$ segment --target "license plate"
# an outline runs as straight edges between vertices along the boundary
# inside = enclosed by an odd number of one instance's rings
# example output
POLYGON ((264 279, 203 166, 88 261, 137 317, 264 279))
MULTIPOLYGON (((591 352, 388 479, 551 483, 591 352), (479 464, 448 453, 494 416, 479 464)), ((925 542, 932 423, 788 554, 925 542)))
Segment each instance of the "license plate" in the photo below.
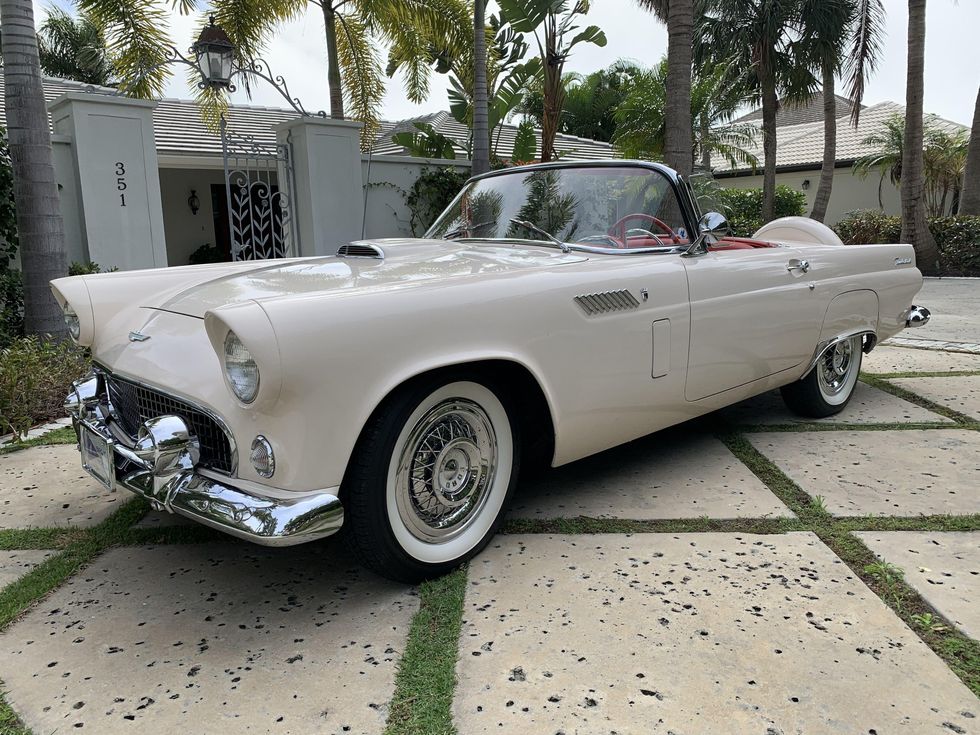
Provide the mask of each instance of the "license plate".
POLYGON ((107 490, 112 490, 114 486, 114 474, 113 451, 110 443, 104 438, 82 424, 80 435, 80 448, 83 468, 104 486, 107 490))

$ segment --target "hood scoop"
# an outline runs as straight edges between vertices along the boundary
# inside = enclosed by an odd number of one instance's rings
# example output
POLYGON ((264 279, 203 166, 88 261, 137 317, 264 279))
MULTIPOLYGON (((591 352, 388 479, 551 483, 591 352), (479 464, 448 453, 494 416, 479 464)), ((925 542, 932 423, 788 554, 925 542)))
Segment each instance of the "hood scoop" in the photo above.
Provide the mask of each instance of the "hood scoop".
POLYGON ((340 246, 336 254, 339 258, 368 258, 384 260, 385 256, 384 250, 379 246, 363 241, 357 241, 340 246))

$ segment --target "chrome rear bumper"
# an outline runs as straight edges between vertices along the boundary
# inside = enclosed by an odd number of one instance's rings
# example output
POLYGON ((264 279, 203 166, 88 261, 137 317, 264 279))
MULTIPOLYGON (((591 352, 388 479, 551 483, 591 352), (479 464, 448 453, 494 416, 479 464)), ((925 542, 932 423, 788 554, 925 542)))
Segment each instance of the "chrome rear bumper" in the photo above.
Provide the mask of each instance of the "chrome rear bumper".
POLYGON ((918 327, 925 326, 929 321, 931 317, 931 312, 927 307, 912 305, 909 310, 906 320, 906 327, 918 327))
POLYGON ((212 471, 205 474, 196 467, 198 459, 197 440, 189 433, 186 423, 179 416, 163 416, 146 421, 134 446, 123 443, 108 425, 107 418, 95 395, 95 384, 80 380, 73 388, 64 405, 73 419, 76 432, 90 431, 106 442, 112 453, 113 484, 148 499, 155 508, 178 514, 237 537, 265 546, 288 546, 325 538, 340 529, 344 518, 343 507, 337 496, 326 490, 285 498, 268 496, 233 484, 233 479, 218 479, 212 471))

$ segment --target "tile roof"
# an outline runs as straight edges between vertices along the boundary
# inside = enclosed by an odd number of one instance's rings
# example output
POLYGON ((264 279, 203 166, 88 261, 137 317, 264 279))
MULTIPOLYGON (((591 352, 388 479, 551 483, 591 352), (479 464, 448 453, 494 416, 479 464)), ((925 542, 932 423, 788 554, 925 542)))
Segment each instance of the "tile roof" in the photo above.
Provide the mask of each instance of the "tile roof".
MULTIPOLYGON (((195 101, 166 98, 159 100, 153 114, 157 154, 176 155, 222 156, 220 136, 206 128, 195 101)), ((374 155, 407 155, 405 149, 391 141, 392 133, 402 130, 415 130, 413 123, 417 121, 428 122, 438 131, 453 140, 459 158, 464 158, 470 129, 454 120, 448 112, 442 111, 402 121, 383 121, 374 148, 374 155)), ((226 113, 229 129, 240 135, 251 136, 259 146, 275 144, 274 125, 298 117, 297 113, 288 109, 247 105, 232 105, 226 113)), ((614 153, 611 144, 560 134, 556 138, 556 149, 562 159, 583 160, 612 157, 614 153)), ((49 102, 68 92, 92 92, 114 95, 115 90, 67 80, 44 77, 43 82, 45 99, 49 102)), ((509 158, 512 154, 517 126, 505 125, 494 133, 493 149, 501 157, 509 158)), ((0 69, 0 124, 6 124, 3 98, 4 76, 0 69)))
MULTIPOLYGON (((781 102, 776 114, 776 123, 777 127, 787 126, 822 121, 824 117, 823 108, 823 92, 816 92, 808 97, 804 103, 793 103, 781 102)), ((851 101, 839 95, 835 95, 837 113, 836 118, 850 115, 853 108, 851 101)), ((736 119, 734 123, 761 122, 762 118, 762 111, 761 106, 736 119)), ((862 104, 861 109, 866 109, 862 104)))
MULTIPOLYGON (((787 125, 777 128, 777 169, 812 167, 819 168, 823 157, 823 118, 818 121, 794 125, 787 125)), ((886 101, 863 109, 856 129, 848 119, 838 118, 837 141, 837 163, 850 162, 875 151, 863 143, 864 139, 879 130, 884 122, 893 115, 904 115, 905 107, 894 102, 886 101)), ((712 159, 712 167, 716 175, 751 172, 750 167, 741 165, 733 168, 718 156, 712 159)), ((966 130, 965 126, 942 118, 932 117, 933 124, 940 129, 950 132, 966 130)), ((760 171, 763 159, 761 129, 755 143, 747 149, 758 158, 760 171)))

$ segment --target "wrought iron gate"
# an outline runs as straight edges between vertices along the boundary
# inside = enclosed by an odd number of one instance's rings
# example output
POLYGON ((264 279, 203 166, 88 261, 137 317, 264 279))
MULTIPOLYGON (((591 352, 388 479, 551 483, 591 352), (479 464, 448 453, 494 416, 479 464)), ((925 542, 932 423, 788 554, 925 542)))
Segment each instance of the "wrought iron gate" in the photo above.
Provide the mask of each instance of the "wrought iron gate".
POLYGON ((292 197, 293 174, 290 143, 269 143, 258 141, 252 136, 238 134, 228 129, 226 121, 223 117, 220 123, 232 259, 237 261, 287 257, 296 254, 297 248, 292 197))

